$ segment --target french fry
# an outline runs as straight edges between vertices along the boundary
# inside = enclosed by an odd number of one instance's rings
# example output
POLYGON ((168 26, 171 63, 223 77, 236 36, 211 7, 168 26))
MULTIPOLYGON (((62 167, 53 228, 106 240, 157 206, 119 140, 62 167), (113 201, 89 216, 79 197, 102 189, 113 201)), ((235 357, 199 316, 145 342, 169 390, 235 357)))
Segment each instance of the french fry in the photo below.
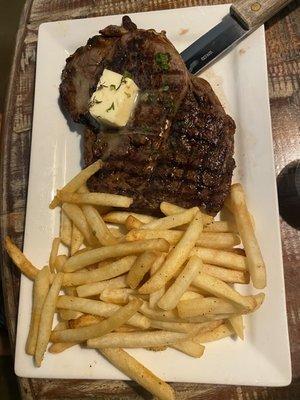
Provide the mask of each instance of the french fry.
POLYGON ((230 251, 236 254, 246 256, 245 250, 240 248, 232 248, 234 249, 230 249, 230 251))
POLYGON ((59 247, 60 243, 60 238, 54 238, 52 244, 52 246, 49 259, 49 263, 50 271, 53 272, 54 272, 55 268, 54 264, 57 256, 58 254, 59 247))
POLYGON ((77 296, 77 292, 76 287, 64 287, 63 289, 65 294, 71 296, 77 296))
MULTIPOLYGON (((228 233, 202 232, 199 237, 196 243, 196 246, 206 247, 216 249, 229 249, 241 243, 238 235, 233 233, 228 233)), ((133 229, 127 233, 125 237, 127 241, 143 240, 148 239, 162 238, 168 241, 171 245, 177 244, 181 237, 183 236, 184 232, 179 230, 155 230, 133 229)))
POLYGON ((193 220, 196 214, 200 212, 198 207, 195 207, 190 209, 186 210, 181 213, 168 216, 155 220, 143 225, 140 229, 152 229, 150 230, 164 229, 164 230, 173 228, 184 224, 189 223, 193 220))
POLYGON ((206 232, 217 232, 221 233, 221 232, 225 233, 228 232, 237 233, 237 227, 235 223, 230 221, 212 221, 212 222, 204 226, 203 231, 206 232))
POLYGON ((74 342, 66 343, 60 342, 62 343, 52 343, 49 348, 48 351, 53 354, 57 354, 62 352, 80 343, 78 342, 74 342))
POLYGON ((63 321, 67 321, 75 319, 81 316, 82 314, 81 312, 68 309, 60 309, 59 308, 58 313, 60 317, 63 321))
POLYGON ((199 293, 192 291, 188 290, 181 296, 180 301, 184 301, 187 300, 203 298, 203 297, 204 296, 199 293))
POLYGON ((54 265, 54 269, 58 272, 62 272, 62 269, 64 264, 68 258, 66 255, 59 255, 55 258, 54 265))
MULTIPOLYGON (((69 296, 59 296, 57 303, 57 308, 62 308, 72 310, 103 317, 109 317, 115 312, 121 308, 121 307, 115 304, 105 303, 101 301, 88 299, 69 296)), ((139 313, 136 313, 127 323, 142 329, 147 329, 150 325, 150 321, 139 313)))
POLYGON ((9 236, 6 236, 4 242, 5 248, 10 257, 23 274, 29 278, 29 279, 34 280, 37 275, 39 271, 25 256, 13 242, 9 236))
POLYGON ((87 340, 87 339, 98 338, 109 333, 116 329, 130 320, 138 310, 140 308, 142 301, 136 298, 131 300, 128 304, 118 309, 108 318, 100 322, 91 325, 73 329, 69 329, 62 331, 52 332, 51 337, 51 341, 56 342, 81 342, 87 340))
POLYGON ((69 321, 59 321, 55 326, 53 329, 53 331, 68 329, 69 325, 69 321))
POLYGON ((255 300, 256 304, 255 308, 251 311, 255 311, 261 307, 262 303, 263 303, 265 298, 265 294, 263 293, 259 293, 253 296, 255 300))
POLYGON ((247 260, 244 256, 232 253, 228 251, 221 250, 196 247, 191 252, 191 256, 195 255, 201 258, 203 262, 207 264, 211 264, 227 268, 234 269, 242 271, 246 271, 248 266, 247 265, 247 260))
POLYGON ((187 322, 179 318, 177 310, 171 310, 167 311, 161 310, 155 310, 149 307, 149 305, 145 302, 144 301, 139 311, 147 317, 151 319, 159 321, 176 322, 187 322))
POLYGON ((61 214, 60 231, 60 236, 62 243, 69 247, 71 246, 72 225, 71 221, 64 211, 61 210, 61 214))
POLYGON ((183 322, 177 322, 161 321, 151 320, 150 322, 150 326, 151 328, 160 330, 185 333, 190 333, 195 332, 195 334, 198 333, 201 328, 202 324, 198 324, 183 322))
POLYGON ((136 229, 137 229, 141 228, 144 224, 137 218, 132 215, 129 215, 126 220, 125 222, 125 226, 127 230, 136 229))
POLYGON ((112 234, 115 239, 119 239, 124 237, 125 236, 123 232, 122 227, 118 226, 113 226, 115 227, 110 227, 108 228, 111 234, 112 234))
POLYGON ((230 198, 237 226, 242 239, 243 245, 245 249, 248 262, 249 270, 252 282, 255 288, 262 289, 266 286, 266 269, 259 245, 255 234, 246 202, 243 188, 239 183, 231 186, 230 198))
POLYGON ((126 277, 127 276, 123 275, 112 279, 99 282, 84 284, 86 285, 77 286, 76 291, 77 289, 77 295, 80 297, 88 297, 96 295, 103 292, 104 290, 108 288, 111 290, 121 288, 125 288, 126 286, 126 277))
POLYGON ((49 267, 45 266, 42 270, 40 270, 35 278, 34 282, 33 291, 33 300, 30 327, 26 344, 26 353, 31 355, 35 354, 36 345, 39 327, 39 324, 41 316, 43 305, 49 290, 50 276, 49 267))
POLYGON ((102 193, 81 193, 83 194, 64 192, 66 191, 57 191, 57 196, 61 203, 65 203, 64 202, 68 203, 77 204, 88 204, 96 206, 120 207, 127 208, 133 203, 133 199, 128 197, 114 194, 102 193))
POLYGON ((117 333, 111 333, 104 336, 93 339, 89 339, 87 342, 87 347, 94 348, 142 348, 159 346, 166 345, 168 346, 174 343, 179 342, 187 338, 189 335, 186 333, 163 331, 154 331, 150 332, 139 332, 117 333))
POLYGON ((177 304, 178 313, 180 318, 184 318, 195 317, 200 315, 213 314, 237 314, 240 310, 229 302, 223 299, 212 297, 206 297, 206 298, 181 301, 177 304))
POLYGON ((229 336, 231 336, 235 333, 229 324, 223 324, 221 325, 220 325, 216 328, 214 330, 198 334, 192 339, 195 342, 200 344, 219 340, 229 336))
POLYGON ((247 311, 252 311, 255 306, 255 300, 250 296, 243 296, 227 284, 219 279, 209 275, 201 271, 193 281, 193 285, 210 293, 217 297, 229 300, 242 307, 247 311))
POLYGON ((153 264, 157 258, 158 254, 152 251, 146 251, 137 257, 137 258, 133 265, 130 269, 127 276, 127 285, 132 289, 136 289, 142 280, 143 278, 150 269, 153 264))
POLYGON ((95 236, 94 236, 80 207, 74 204, 66 203, 65 202, 62 206, 63 211, 64 211, 73 223, 85 238, 88 244, 92 245, 97 245, 98 242, 95 236))
POLYGON ((99 299, 105 302, 108 302, 121 305, 128 303, 130 294, 131 295, 133 295, 137 293, 134 289, 125 288, 115 289, 107 288, 102 291, 99 299))
POLYGON ((100 244, 104 245, 111 245, 117 243, 117 241, 108 228, 99 213, 96 208, 90 205, 83 205, 82 210, 91 229, 94 233, 100 244))
POLYGON ((54 313, 55 311, 57 298, 61 287, 63 277, 61 273, 56 274, 52 284, 44 302, 42 309, 39 325, 39 330, 37 338, 35 353, 35 362, 38 367, 40 367, 42 362, 43 356, 46 350, 50 337, 53 320, 54 313))
POLYGON ((101 317, 90 314, 84 314, 75 319, 68 321, 68 325, 65 329, 71 328, 72 329, 89 326, 100 322, 104 319, 101 317))
MULTIPOLYGON (((164 214, 167 216, 181 213, 187 210, 187 209, 184 208, 167 202, 163 202, 160 204, 160 208, 163 214, 164 214)), ((213 217, 209 215, 202 212, 201 211, 202 216, 202 220, 204 225, 205 225, 213 221, 213 217)))
MULTIPOLYGON (((101 169, 104 164, 101 160, 98 160, 86 168, 82 170, 70 181, 61 189, 61 192, 66 192, 73 193, 77 191, 86 181, 100 169, 101 169)), ((51 202, 49 206, 50 209, 53 209, 59 205, 61 203, 60 202, 56 195, 53 200, 51 202)))
POLYGON ((150 371, 135 359, 122 349, 102 349, 98 351, 116 367, 122 371, 126 375, 130 378, 135 381, 159 399, 164 400, 175 400, 175 393, 173 389, 166 383, 156 376, 150 371))
MULTIPOLYGON (((48 351, 53 354, 57 354, 62 352, 66 350, 71 347, 72 347, 79 343, 51 343, 51 345, 49 347, 48 351)), ((67 321, 62 321, 58 323, 53 330, 54 331, 63 330, 68 329, 69 325, 67 321)))
POLYGON ((119 224, 125 224, 128 217, 132 216, 136 218, 143 223, 147 223, 157 219, 154 217, 142 214, 132 213, 134 212, 113 211, 103 216, 103 220, 106 222, 114 223, 119 224))
POLYGON ((171 310, 175 308, 181 297, 188 288, 198 273, 199 273, 202 262, 200 258, 196 256, 192 256, 184 268, 178 276, 175 281, 168 289, 166 292, 157 303, 160 308, 166 310, 171 310))
POLYGON ((81 251, 80 248, 82 245, 84 241, 84 237, 80 230, 78 229, 74 223, 72 223, 72 227, 71 242, 70 252, 71 256, 75 254, 78 254, 79 251, 81 251))
MULTIPOLYGON (((168 255, 164 263, 160 269, 139 289, 139 293, 144 294, 152 293, 158 290, 166 284, 176 273, 184 263, 187 259, 190 253, 194 246, 199 235, 202 230, 203 226, 200 212, 198 212, 194 218, 186 231, 178 243, 171 251, 168 255)), ((155 239, 158 240, 164 240, 162 239, 155 239)), ((137 241, 132 243, 138 243, 137 241)))
MULTIPOLYGON (((165 292, 165 287, 163 286, 158 290, 152 293, 150 293, 149 298, 149 304, 150 308, 154 309, 155 308, 158 301, 163 295, 165 292)), ((166 257, 166 253, 162 253, 156 260, 153 264, 150 270, 150 274, 151 276, 155 274, 157 272, 164 262, 166 257)))
POLYGON ((243 317, 242 315, 238 315, 233 317, 232 317, 228 320, 233 330, 236 334, 241 340, 244 340, 244 330, 243 321, 243 317))
POLYGON ((120 257, 135 254, 139 254, 149 250, 156 251, 167 252, 169 249, 169 244, 163 239, 156 239, 152 240, 138 241, 129 243, 125 243, 109 246, 98 248, 88 251, 82 254, 75 255, 69 258, 64 265, 64 272, 73 272, 88 265, 94 264, 94 263, 114 257, 120 257))
POLYGON ((209 275, 213 276, 220 279, 225 282, 229 283, 233 283, 248 284, 249 282, 249 275, 248 271, 242 271, 234 270, 217 266, 208 264, 202 264, 200 271, 204 272, 209 275))
POLYGON ((170 347, 175 349, 188 355, 192 357, 199 358, 204 354, 205 347, 198 343, 195 343, 192 339, 172 344, 170 347))
POLYGON ((89 283, 104 281, 121 275, 129 271, 134 264, 136 260, 137 256, 127 256, 120 259, 105 266, 86 272, 79 271, 72 273, 64 273, 63 286, 76 286, 89 283))

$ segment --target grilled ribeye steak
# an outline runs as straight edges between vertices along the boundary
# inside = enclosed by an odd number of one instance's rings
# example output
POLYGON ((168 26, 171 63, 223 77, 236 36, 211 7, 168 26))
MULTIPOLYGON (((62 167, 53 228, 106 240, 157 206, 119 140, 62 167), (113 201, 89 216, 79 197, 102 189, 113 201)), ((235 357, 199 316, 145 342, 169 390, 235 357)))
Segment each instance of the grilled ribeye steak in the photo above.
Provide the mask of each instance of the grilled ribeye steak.
POLYGON ((209 84, 205 80, 191 76, 188 72, 180 56, 163 33, 147 30, 137 29, 128 17, 124 17, 122 27, 110 26, 101 31, 101 35, 91 38, 86 45, 77 50, 67 61, 62 77, 60 91, 63 104, 75 121, 84 123, 87 127, 84 139, 84 157, 86 166, 100 158, 106 161, 105 167, 89 180, 88 185, 91 191, 102 191, 133 196, 135 209, 146 211, 157 211, 161 201, 169 201, 185 207, 200 205, 209 212, 214 213, 219 211, 228 193, 234 168, 233 149, 234 122, 225 112, 209 84), (98 82, 104 68, 123 74, 130 74, 140 89, 139 101, 129 122, 125 128, 119 131, 101 127, 90 118, 88 111, 88 101, 98 82), (88 64, 88 71, 83 67, 88 64))

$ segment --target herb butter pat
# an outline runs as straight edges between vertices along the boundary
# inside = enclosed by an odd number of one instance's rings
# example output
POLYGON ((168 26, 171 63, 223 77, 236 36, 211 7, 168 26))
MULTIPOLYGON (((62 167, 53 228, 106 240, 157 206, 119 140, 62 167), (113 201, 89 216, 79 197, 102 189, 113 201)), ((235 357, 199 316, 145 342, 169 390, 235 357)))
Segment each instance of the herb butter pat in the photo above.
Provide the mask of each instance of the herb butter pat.
POLYGON ((92 117, 101 123, 117 127, 124 127, 127 123, 133 111, 137 98, 139 89, 133 80, 128 77, 128 73, 124 73, 124 75, 119 74, 105 68, 101 77, 96 90, 91 97, 89 104, 89 111, 92 117))

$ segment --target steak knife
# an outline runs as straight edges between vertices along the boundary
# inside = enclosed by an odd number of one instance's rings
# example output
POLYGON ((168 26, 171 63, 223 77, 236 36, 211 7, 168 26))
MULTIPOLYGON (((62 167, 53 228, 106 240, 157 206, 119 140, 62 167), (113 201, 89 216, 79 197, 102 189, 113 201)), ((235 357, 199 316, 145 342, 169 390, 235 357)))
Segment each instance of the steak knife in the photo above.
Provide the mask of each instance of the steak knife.
POLYGON ((292 1, 290 0, 237 0, 230 6, 230 13, 225 16, 222 21, 197 40, 181 53, 181 55, 188 69, 191 73, 195 74, 207 67, 222 55, 233 47, 261 25, 273 16, 280 10, 292 1))

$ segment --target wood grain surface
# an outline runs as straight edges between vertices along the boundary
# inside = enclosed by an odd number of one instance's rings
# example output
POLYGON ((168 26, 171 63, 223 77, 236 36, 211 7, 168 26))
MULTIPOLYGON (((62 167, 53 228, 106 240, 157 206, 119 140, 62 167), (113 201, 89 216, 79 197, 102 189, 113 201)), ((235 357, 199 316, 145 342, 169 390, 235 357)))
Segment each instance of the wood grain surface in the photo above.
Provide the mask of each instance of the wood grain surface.
MULTIPOLYGON (((23 11, 16 40, 16 45, 10 79, 1 139, 1 179, 2 183, 1 200, 1 239, 9 233, 21 248, 23 241, 25 211, 30 153, 30 147, 37 37, 38 27, 42 22, 86 17, 200 5, 221 4, 225 1, 168 0, 28 0, 23 11)), ((276 168, 277 173, 288 163, 298 158, 300 154, 299 115, 300 100, 299 89, 299 40, 296 23, 300 18, 297 2, 293 1, 287 8, 283 10, 266 25, 266 33, 270 98, 276 168)), ((178 393, 178 399, 197 399, 214 400, 218 399, 249 400, 266 399, 279 400, 300 399, 300 341, 299 322, 300 308, 298 290, 300 271, 300 233, 282 222, 281 226, 289 324, 293 370, 293 381, 289 387, 281 388, 247 387, 189 384, 176 383, 172 384, 178 393)), ((105 400, 121 399, 126 400, 151 399, 150 395, 133 382, 111 381, 28 379, 20 378, 19 383, 23 399, 84 399, 91 398, 105 400)), ((7 320, 12 350, 14 349, 17 318, 19 287, 19 274, 1 246, 2 258, 2 276, 7 320)))

